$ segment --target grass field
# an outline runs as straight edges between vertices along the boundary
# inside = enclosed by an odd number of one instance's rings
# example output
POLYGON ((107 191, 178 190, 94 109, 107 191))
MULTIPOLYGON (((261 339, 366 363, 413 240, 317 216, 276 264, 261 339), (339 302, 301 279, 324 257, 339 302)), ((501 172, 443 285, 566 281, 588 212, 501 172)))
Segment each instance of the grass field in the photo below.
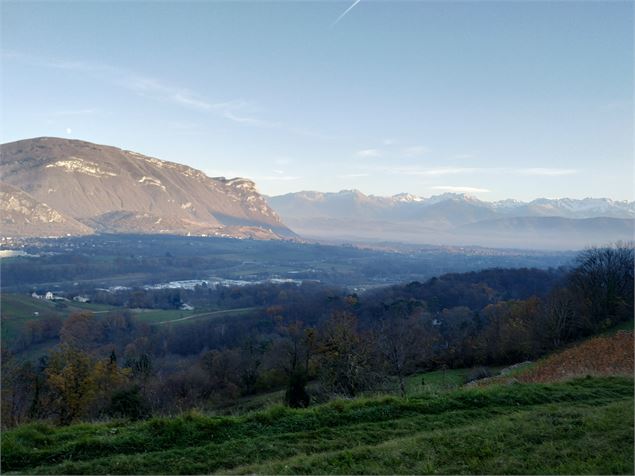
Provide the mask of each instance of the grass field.
POLYGON ((30 321, 53 316, 63 317, 68 314, 55 307, 54 302, 34 299, 27 295, 0 293, 0 308, 2 323, 2 341, 7 342, 17 337, 25 324, 30 321), (36 311, 40 315, 35 315, 36 311))
MULTIPOLYGON (((413 375, 406 378, 406 395, 414 395, 430 391, 439 391, 456 389, 466 383, 466 378, 473 369, 469 368, 461 368, 457 369, 437 370, 413 375)), ((487 367, 493 374, 497 373, 504 367, 500 366, 487 367)))
POLYGON ((543 384, 520 384, 479 389, 463 389, 402 399, 391 397, 336 401, 304 410, 293 410, 278 406, 241 416, 217 417, 192 413, 172 418, 157 418, 138 423, 115 422, 96 424, 80 424, 62 428, 34 423, 2 434, 2 471, 29 474, 195 474, 220 473, 293 474, 426 473, 461 474, 633 474, 633 379, 613 377, 582 379, 565 383, 543 384))
MULTIPOLYGON (((2 318, 2 342, 9 342, 17 337, 27 322, 53 316, 59 317, 63 319, 75 312, 90 311, 98 314, 125 309, 123 308, 91 303, 64 302, 64 308, 57 307, 55 302, 35 299, 26 294, 6 293, 0 293, 0 307, 2 318)), ((257 308, 243 308, 239 309, 219 310, 203 310, 199 309, 192 311, 153 309, 134 309, 130 310, 139 321, 151 324, 191 322, 196 319, 202 319, 232 315, 238 316, 257 308)))

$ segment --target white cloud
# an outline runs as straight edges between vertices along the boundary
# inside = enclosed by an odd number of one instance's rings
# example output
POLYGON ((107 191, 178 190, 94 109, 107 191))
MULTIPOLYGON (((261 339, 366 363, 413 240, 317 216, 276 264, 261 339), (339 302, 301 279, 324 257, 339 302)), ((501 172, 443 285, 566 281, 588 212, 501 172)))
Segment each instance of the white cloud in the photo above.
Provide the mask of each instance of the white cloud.
POLYGON ((411 167, 396 167, 392 168, 389 168, 389 172, 402 175, 429 176, 437 176, 452 175, 472 173, 478 170, 474 168, 465 168, 461 167, 447 168, 433 168, 411 167))
POLYGON ((454 155, 453 159, 470 159, 474 157, 474 156, 475 155, 463 153, 465 154, 458 154, 454 155))
POLYGON ((436 168, 424 167, 416 165, 391 165, 387 166, 383 165, 365 165, 356 168, 362 171, 366 171, 377 172, 394 175, 415 176, 426 176, 430 177, 439 176, 450 175, 469 174, 481 171, 486 171, 489 169, 485 169, 462 167, 454 167, 436 168))
POLYGON ((471 168, 437 168, 435 169, 430 169, 413 172, 414 175, 437 176, 470 173, 474 172, 477 169, 471 168))
POLYGON ((283 175, 277 174, 279 175, 265 176, 260 176, 255 178, 254 180, 259 181, 292 181, 301 179, 303 177, 295 176, 283 175))
POLYGON ((402 154, 406 157, 412 158, 415 157, 420 157, 424 155, 429 152, 428 148, 424 146, 416 145, 418 146, 412 146, 402 149, 402 154))
POLYGON ((430 187, 434 190, 447 192, 460 193, 489 193, 490 191, 489 189, 473 187, 465 186, 451 186, 436 186, 430 187))
POLYGON ((516 168, 494 167, 428 167, 417 165, 367 165, 358 167, 362 170, 376 171, 395 175, 418 176, 425 176, 429 177, 466 174, 497 175, 547 176, 553 177, 571 175, 578 173, 579 171, 575 169, 555 168, 516 168))
POLYGON ((283 130, 294 134, 322 138, 329 138, 318 132, 303 128, 284 124, 279 122, 266 120, 258 117, 258 109, 254 103, 239 98, 221 102, 213 102, 186 88, 171 85, 159 79, 150 77, 102 63, 83 61, 50 60, 14 52, 2 52, 2 59, 13 60, 36 66, 64 70, 87 75, 131 91, 140 96, 162 101, 169 102, 187 109, 202 111, 216 114, 232 122, 263 128, 273 128, 283 130))
POLYGON ((66 133, 69 135, 73 134, 72 133, 72 129, 70 128, 66 128, 66 133))
POLYGON ((369 158, 376 157, 380 157, 382 154, 380 150, 378 149, 363 149, 357 151, 356 154, 358 157, 369 158))
POLYGON ((86 108, 88 109, 67 110, 55 111, 47 115, 58 117, 73 116, 79 116, 92 115, 98 113, 98 109, 92 108, 86 108))
POLYGON ((525 168, 523 169, 517 169, 516 172, 521 175, 547 176, 555 176, 572 175, 577 173, 578 171, 574 169, 550 168, 525 168))
POLYGON ((344 178, 342 179, 351 178, 356 178, 367 177, 370 175, 367 173, 350 173, 352 174, 347 174, 337 175, 338 178, 344 178))

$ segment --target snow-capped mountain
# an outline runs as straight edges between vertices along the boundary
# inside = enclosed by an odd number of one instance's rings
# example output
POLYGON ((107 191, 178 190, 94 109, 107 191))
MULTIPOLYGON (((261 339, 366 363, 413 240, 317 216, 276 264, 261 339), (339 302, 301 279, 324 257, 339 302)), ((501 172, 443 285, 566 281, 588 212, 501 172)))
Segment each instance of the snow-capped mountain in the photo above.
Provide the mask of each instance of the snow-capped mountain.
POLYGON ((510 199, 493 202, 484 201, 467 194, 448 193, 427 197, 404 193, 388 197, 366 195, 356 189, 336 193, 300 192, 267 198, 272 207, 292 229, 302 235, 333 239, 357 240, 364 239, 406 241, 417 243, 439 243, 501 245, 529 247, 577 247, 614 241, 633 239, 633 225, 635 217, 635 202, 616 201, 606 198, 564 199, 550 199, 542 198, 527 202, 510 199))

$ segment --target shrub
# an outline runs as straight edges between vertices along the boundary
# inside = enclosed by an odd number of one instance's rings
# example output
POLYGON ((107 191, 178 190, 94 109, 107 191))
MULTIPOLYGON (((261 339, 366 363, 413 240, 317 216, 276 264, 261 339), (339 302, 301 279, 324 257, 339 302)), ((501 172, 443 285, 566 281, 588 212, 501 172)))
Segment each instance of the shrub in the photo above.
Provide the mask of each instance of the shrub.
POLYGON ((131 388, 120 390, 116 392, 112 395, 110 404, 106 411, 107 414, 116 418, 126 418, 132 420, 138 420, 146 418, 150 416, 150 411, 149 406, 140 392, 140 388, 136 386, 131 388))

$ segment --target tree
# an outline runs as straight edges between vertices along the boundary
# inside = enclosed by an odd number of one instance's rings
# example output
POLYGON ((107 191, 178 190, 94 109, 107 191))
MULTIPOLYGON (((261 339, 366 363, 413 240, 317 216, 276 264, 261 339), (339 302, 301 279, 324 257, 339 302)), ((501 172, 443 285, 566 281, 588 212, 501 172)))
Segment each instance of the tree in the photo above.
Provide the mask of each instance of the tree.
POLYGON ((61 342, 76 349, 80 349, 85 351, 89 350, 96 344, 102 341, 103 333, 103 327, 97 318, 91 313, 85 312, 72 313, 63 323, 60 332, 60 338, 61 342))
POLYGON ((261 369, 263 361, 263 356, 266 349, 266 342, 260 342, 253 336, 249 336, 243 343, 240 349, 240 372, 242 389, 244 394, 249 395, 255 393, 257 384, 261 374, 261 369))
POLYGON ((541 301, 536 297, 521 301, 504 301, 488 306, 481 312, 486 321, 486 326, 482 335, 486 346, 486 355, 489 361, 496 362, 518 362, 532 357, 537 351, 536 346, 535 329, 541 309, 541 301))
POLYGON ((96 386, 91 359, 88 355, 68 345, 63 345, 60 349, 52 353, 49 365, 46 370, 47 380, 53 394, 53 406, 58 415, 60 424, 65 425, 84 415, 96 396, 96 386))
POLYGON ((238 351, 234 349, 224 349, 222 350, 213 350, 204 354, 201 360, 201 366, 206 373, 211 392, 227 399, 237 399, 240 395, 240 356, 238 351))
POLYGON ((320 359, 319 377, 322 385, 331 392, 354 397, 361 391, 370 388, 376 384, 380 378, 375 351, 376 346, 370 333, 363 334, 358 331, 357 319, 354 315, 343 312, 335 312, 325 324, 321 335, 319 351, 320 359))
POLYGON ((29 416, 29 404, 32 400, 34 395, 36 374, 34 369, 30 362, 26 362, 22 363, 17 360, 6 350, 2 348, 2 384, 1 388, 2 394, 2 425, 6 427, 17 425, 27 420, 29 416))
POLYGON ((126 360, 125 367, 130 368, 132 372, 133 379, 139 383, 142 390, 144 390, 150 377, 152 376, 153 370, 152 360, 150 355, 146 353, 142 353, 138 358, 130 357, 126 360))
POLYGON ((269 353, 270 357, 274 364, 286 377, 286 383, 285 402, 292 407, 308 407, 310 398, 306 390, 306 385, 309 379, 311 359, 316 345, 316 331, 312 328, 305 328, 303 322, 296 320, 286 325, 280 317, 276 319, 277 323, 276 328, 281 337, 274 342, 269 353))
POLYGON ((117 359, 115 351, 113 349, 109 357, 96 362, 92 370, 92 378, 95 388, 95 402, 98 412, 103 410, 110 402, 113 394, 127 384, 132 373, 130 369, 126 368, 120 368, 117 364, 117 359))
POLYGON ((145 400, 138 386, 119 390, 113 393, 110 404, 106 411, 107 414, 116 418, 127 418, 133 420, 138 420, 150 416, 150 409, 148 404, 145 400))
POLYGON ((560 346, 570 338, 575 331, 577 311, 576 298, 575 294, 567 288, 557 288, 549 294, 544 305, 541 320, 542 326, 541 333, 543 337, 547 342, 549 348, 556 348, 560 346))
POLYGON ((414 370, 418 364, 431 354, 433 341, 432 334, 432 329, 426 329, 424 322, 424 308, 420 307, 411 312, 403 302, 397 302, 390 306, 387 318, 382 319, 379 326, 377 341, 380 352, 391 373, 397 377, 401 395, 405 396, 406 392, 405 385, 405 376, 414 370))
POLYGON ((581 253, 578 258, 578 265, 572 273, 571 280, 573 289, 579 292, 586 305, 590 320, 591 332, 602 329, 633 316, 634 255, 633 245, 617 244, 611 247, 599 248, 591 248, 581 253))

